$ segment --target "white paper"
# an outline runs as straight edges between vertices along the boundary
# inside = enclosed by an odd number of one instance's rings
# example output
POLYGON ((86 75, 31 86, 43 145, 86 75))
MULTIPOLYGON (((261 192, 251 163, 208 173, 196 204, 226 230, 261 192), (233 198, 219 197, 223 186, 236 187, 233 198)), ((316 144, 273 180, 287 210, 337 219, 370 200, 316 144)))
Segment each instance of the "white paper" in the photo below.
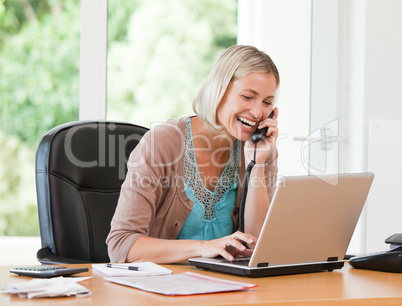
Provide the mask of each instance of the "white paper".
POLYGON ((167 295, 187 295, 211 293, 232 291, 247 290, 258 286, 256 284, 236 282, 198 274, 191 272, 183 272, 185 273, 161 276, 139 277, 106 277, 105 280, 123 285, 124 285, 151 292, 167 295))
POLYGON ((138 271, 125 269, 115 268, 109 268, 104 264, 93 264, 92 266, 93 270, 99 271, 105 275, 111 277, 135 276, 142 276, 165 275, 170 274, 173 272, 166 268, 152 262, 139 262, 137 263, 119 263, 118 266, 135 266, 141 269, 138 271))
POLYGON ((92 277, 64 277, 60 276, 60 277, 51 278, 47 279, 33 279, 29 281, 21 283, 8 284, 3 287, 5 293, 15 294, 22 298, 27 298, 29 299, 34 298, 49 297, 72 296, 82 297, 86 296, 91 295, 91 291, 77 283, 90 278, 92 277))

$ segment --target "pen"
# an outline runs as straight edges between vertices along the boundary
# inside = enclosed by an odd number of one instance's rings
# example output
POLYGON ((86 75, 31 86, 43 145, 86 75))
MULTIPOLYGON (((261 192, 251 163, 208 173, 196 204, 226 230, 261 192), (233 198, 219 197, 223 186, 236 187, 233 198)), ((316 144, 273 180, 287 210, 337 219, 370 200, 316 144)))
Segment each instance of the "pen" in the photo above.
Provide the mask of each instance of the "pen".
POLYGON ((107 264, 106 267, 111 268, 123 269, 127 270, 131 270, 138 271, 143 270, 140 267, 134 266, 119 265, 115 264, 107 264))

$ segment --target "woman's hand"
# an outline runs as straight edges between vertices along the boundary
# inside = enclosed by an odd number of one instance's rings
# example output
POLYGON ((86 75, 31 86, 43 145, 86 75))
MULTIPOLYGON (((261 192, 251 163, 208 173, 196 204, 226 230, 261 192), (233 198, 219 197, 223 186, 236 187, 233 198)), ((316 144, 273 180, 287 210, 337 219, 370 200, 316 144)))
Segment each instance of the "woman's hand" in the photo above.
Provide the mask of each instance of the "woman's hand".
MULTIPOLYGON (((259 164, 264 164, 266 160, 270 155, 275 147, 278 136, 279 131, 277 127, 278 121, 277 123, 278 113, 278 107, 273 110, 273 118, 268 118, 260 122, 258 129, 261 129, 268 126, 268 130, 266 134, 266 139, 260 140, 257 144, 257 149, 255 161, 257 166, 259 164)), ((253 158, 254 160, 254 156, 255 144, 250 140, 248 140, 245 145, 245 149, 246 165, 248 165, 253 158)))
POLYGON ((227 236, 221 238, 208 241, 203 241, 201 249, 201 257, 215 257, 220 255, 227 260, 232 261, 236 255, 242 255, 246 257, 250 257, 252 253, 252 249, 248 249, 243 245, 243 241, 244 242, 250 245, 255 244, 257 240, 254 236, 237 231, 231 235, 227 236))

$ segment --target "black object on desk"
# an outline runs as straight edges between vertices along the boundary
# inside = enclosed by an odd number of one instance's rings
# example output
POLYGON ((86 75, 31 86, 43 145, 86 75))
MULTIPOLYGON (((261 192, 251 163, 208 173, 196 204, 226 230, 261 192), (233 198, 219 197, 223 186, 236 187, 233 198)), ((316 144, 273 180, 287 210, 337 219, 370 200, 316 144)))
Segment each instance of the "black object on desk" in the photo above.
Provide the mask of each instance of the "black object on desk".
POLYGON ((40 278, 49 278, 53 277, 70 275, 83 272, 89 272, 88 268, 70 268, 63 266, 49 266, 44 265, 40 266, 23 267, 10 269, 10 272, 20 275, 33 277, 40 278))
POLYGON ((349 263, 353 268, 372 270, 385 272, 402 273, 402 234, 394 234, 386 239, 385 242, 391 245, 391 249, 387 251, 380 252, 359 256, 354 257, 349 260, 349 263))

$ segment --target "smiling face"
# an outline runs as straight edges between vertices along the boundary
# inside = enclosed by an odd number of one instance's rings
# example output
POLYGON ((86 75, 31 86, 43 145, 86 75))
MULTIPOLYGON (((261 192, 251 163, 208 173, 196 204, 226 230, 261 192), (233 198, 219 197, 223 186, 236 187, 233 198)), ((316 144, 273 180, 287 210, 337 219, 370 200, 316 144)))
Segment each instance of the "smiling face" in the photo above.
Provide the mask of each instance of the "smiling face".
POLYGON ((244 77, 231 81, 217 109, 217 118, 218 124, 222 126, 226 132, 230 136, 244 141, 248 140, 256 129, 260 121, 267 118, 272 110, 272 106, 274 102, 275 94, 277 87, 276 79, 273 74, 261 73, 250 73, 244 77))

